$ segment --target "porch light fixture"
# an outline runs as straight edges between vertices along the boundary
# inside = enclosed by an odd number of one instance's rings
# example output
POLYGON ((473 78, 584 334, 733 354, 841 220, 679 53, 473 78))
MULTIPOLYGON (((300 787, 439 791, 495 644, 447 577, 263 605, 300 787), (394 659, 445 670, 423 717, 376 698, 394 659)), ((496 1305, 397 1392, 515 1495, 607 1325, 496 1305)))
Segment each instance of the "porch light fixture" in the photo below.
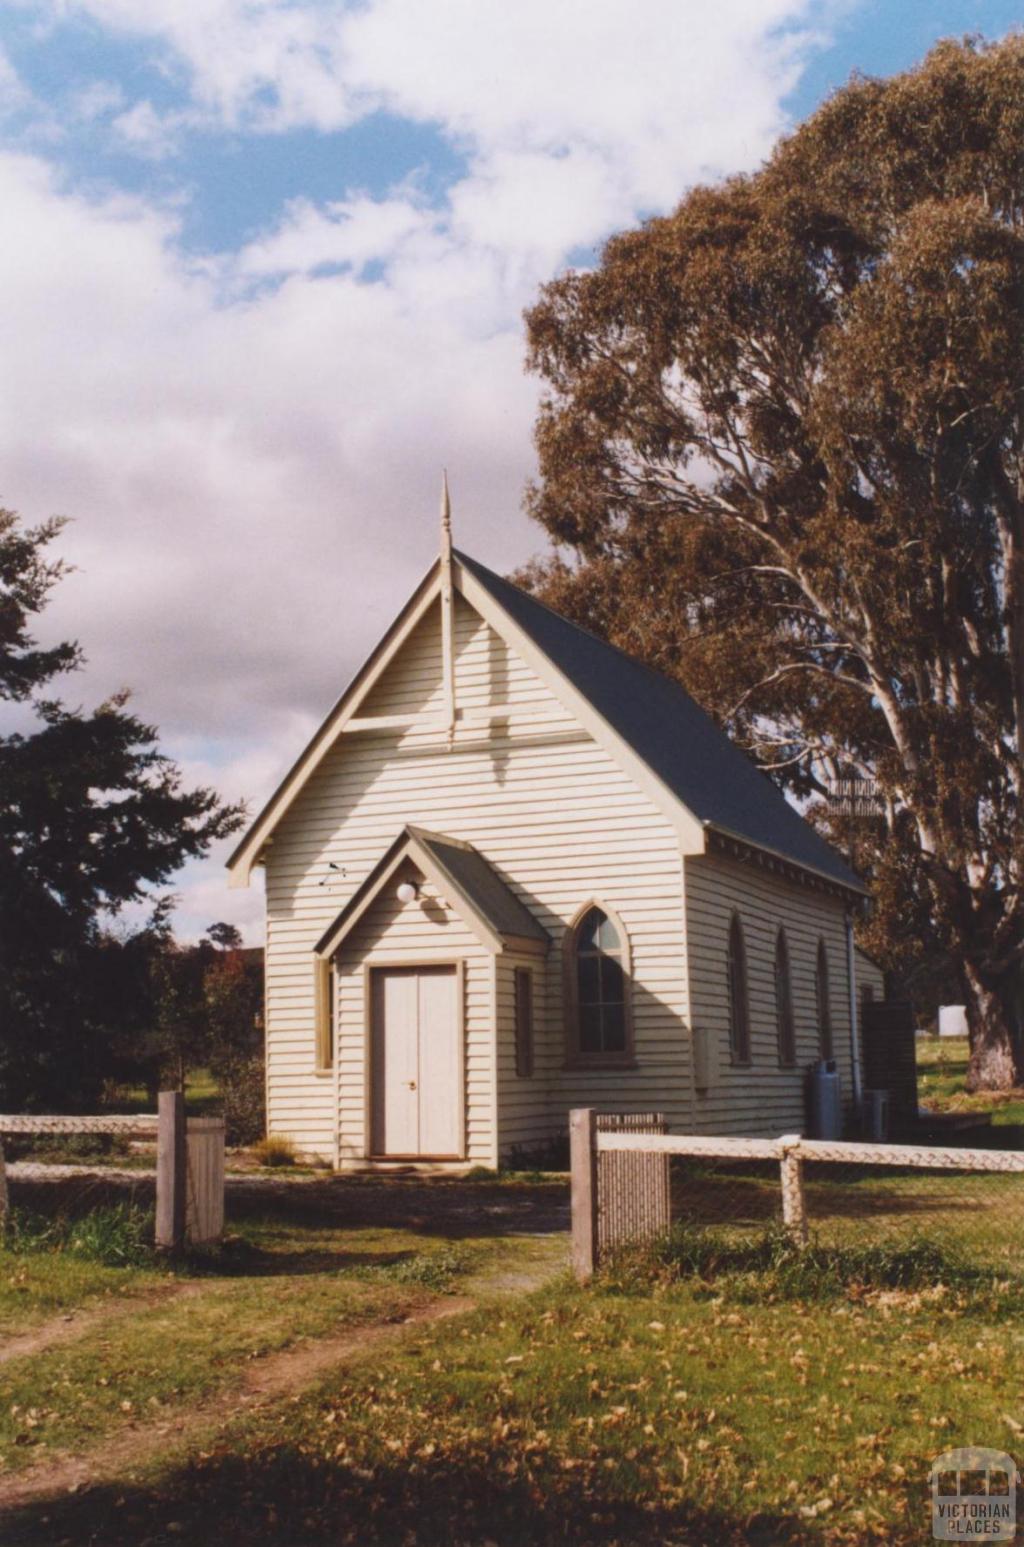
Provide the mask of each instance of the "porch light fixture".
POLYGON ((407 903, 417 900, 419 893, 419 888, 417 884, 409 881, 405 881, 400 883, 397 889, 397 897, 403 903, 407 903))

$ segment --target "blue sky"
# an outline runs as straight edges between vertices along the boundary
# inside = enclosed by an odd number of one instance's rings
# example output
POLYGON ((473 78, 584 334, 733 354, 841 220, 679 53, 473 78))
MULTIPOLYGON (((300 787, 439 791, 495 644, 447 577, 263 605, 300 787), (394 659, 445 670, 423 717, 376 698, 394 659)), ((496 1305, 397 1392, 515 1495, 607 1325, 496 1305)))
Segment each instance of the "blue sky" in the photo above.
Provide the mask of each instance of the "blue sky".
MULTIPOLYGON (((356 188, 381 198, 396 183, 413 177, 427 198, 441 203, 448 188, 465 173, 471 152, 440 125, 377 109, 344 129, 289 128, 253 134, 247 127, 210 123, 181 134, 173 152, 156 155, 111 134, 111 121, 140 99, 165 116, 187 111, 191 101, 189 68, 159 31, 113 29, 87 7, 62 10, 20 3, 0 8, 0 43, 27 90, 73 128, 49 154, 75 184, 87 188, 113 186, 152 198, 182 199, 180 242, 195 254, 236 248, 274 222, 289 199, 331 201, 356 188), (90 120, 77 107, 90 90, 98 95, 90 120), (101 83, 122 96, 102 104, 97 88, 101 83)), ((876 0, 804 9, 820 32, 820 42, 806 51, 796 85, 781 98, 786 115, 798 121, 855 69, 884 75, 913 65, 937 38, 976 32, 997 37, 1021 20, 1021 7, 1006 0, 876 0)), ((27 107, 11 116, 6 143, 33 143, 35 113, 27 107)))
MULTIPOLYGON (((90 661, 67 695, 88 703, 125 684, 189 773, 259 803, 433 556, 438 468, 450 467, 458 540, 496 568, 513 566, 540 545, 521 512, 538 388, 523 372, 522 309, 560 268, 588 262, 609 233, 670 206, 691 183, 757 165, 782 133, 857 69, 883 75, 911 66, 939 36, 1003 35, 1019 16, 998 0, 590 0, 359 0, 0 0, 0 189, 8 238, 0 252, 0 321, 7 369, 0 390, 1 499, 34 520, 56 511, 73 518, 62 547, 77 568, 54 600, 45 628, 79 637, 90 661)), ((259 934, 260 897, 225 893, 219 855, 181 877, 183 932, 229 916, 259 934)))

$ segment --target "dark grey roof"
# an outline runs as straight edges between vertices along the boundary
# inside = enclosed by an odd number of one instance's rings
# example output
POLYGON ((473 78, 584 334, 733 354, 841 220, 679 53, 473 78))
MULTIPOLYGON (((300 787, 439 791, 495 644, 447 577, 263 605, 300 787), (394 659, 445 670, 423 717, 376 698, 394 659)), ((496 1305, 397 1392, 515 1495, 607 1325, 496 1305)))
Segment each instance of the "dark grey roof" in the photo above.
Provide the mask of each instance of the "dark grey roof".
POLYGON ((601 716, 701 823, 746 841, 863 893, 863 883, 773 784, 679 685, 566 619, 461 551, 456 559, 590 703, 601 716))
POLYGON ((532 939, 547 945, 550 936, 480 852, 467 843, 408 824, 402 831, 357 889, 316 945, 317 954, 327 950, 347 921, 377 887, 400 852, 414 841, 422 846, 444 878, 447 890, 454 893, 501 939, 532 939))
POLYGON ((550 938, 545 930, 479 851, 471 846, 410 825, 407 830, 421 841, 452 885, 481 918, 500 936, 533 939, 547 943, 550 938))

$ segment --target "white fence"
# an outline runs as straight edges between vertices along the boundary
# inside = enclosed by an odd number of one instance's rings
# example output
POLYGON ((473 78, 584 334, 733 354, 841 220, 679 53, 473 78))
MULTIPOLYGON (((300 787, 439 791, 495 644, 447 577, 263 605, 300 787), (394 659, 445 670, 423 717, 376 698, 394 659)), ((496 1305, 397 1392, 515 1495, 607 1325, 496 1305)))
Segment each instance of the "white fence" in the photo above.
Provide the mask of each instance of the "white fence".
MULTIPOLYGON (((225 1126, 223 1118, 186 1118, 183 1097, 180 1092, 161 1092, 158 1114, 108 1115, 0 1115, 0 1225, 7 1213, 8 1189, 2 1142, 4 1137, 51 1137, 89 1135, 108 1135, 156 1140, 156 1246, 168 1250, 180 1250, 187 1242, 194 1245, 215 1243, 223 1236, 225 1176, 225 1126)), ((73 1174, 71 1167, 60 1167, 62 1175, 73 1174)))
POLYGON ((804 1162, 829 1162, 841 1165, 1024 1175, 1024 1152, 816 1140, 790 1135, 776 1139, 738 1138, 623 1131, 606 1127, 593 1109, 575 1109, 570 1118, 573 1266, 579 1280, 592 1276, 601 1255, 626 1242, 652 1237, 664 1228, 661 1204, 648 1200, 631 1209, 618 1196, 612 1209, 603 1193, 601 1155, 622 1154, 661 1157, 663 1166, 645 1169, 646 1186, 656 1190, 658 1200, 667 1195, 669 1159, 671 1155, 738 1162, 773 1162, 778 1164, 783 1224, 797 1242, 806 1241, 808 1232, 803 1170, 804 1162))

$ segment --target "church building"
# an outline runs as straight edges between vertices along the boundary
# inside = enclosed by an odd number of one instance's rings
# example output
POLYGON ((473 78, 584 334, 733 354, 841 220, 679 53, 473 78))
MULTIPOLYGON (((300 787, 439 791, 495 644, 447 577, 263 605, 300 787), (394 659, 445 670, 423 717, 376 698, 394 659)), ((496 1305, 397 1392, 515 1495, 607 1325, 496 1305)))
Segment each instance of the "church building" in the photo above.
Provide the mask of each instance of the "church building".
POLYGON ((857 1008, 864 985, 878 993, 882 975, 853 946, 852 919, 867 895, 861 880, 679 686, 578 627, 452 545, 446 494, 440 555, 231 856, 231 884, 245 886, 255 865, 265 867, 268 1131, 340 1167, 425 1162, 455 1168, 513 1161, 565 1133, 570 1107, 664 1112, 673 1131, 772 1136, 804 1128, 806 1071, 821 1056, 836 1060, 847 1105, 859 1090, 857 1008))

